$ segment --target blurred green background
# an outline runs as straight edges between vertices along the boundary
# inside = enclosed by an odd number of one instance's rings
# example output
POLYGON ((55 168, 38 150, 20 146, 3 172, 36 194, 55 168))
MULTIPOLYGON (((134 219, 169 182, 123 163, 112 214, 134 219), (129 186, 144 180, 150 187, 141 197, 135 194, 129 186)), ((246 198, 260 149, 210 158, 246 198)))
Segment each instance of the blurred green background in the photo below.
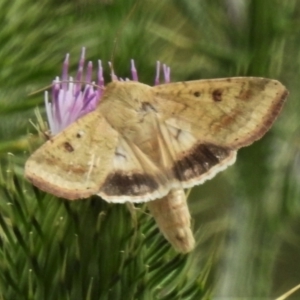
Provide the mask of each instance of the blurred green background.
MULTIPOLYGON (((296 0, 283 1, 275 0, 164 0, 129 1, 115 0, 78 0, 68 1, 46 0, 1 0, 0 5, 0 154, 1 167, 0 186, 0 299, 194 299, 207 298, 230 299, 250 299, 275 298, 300 283, 300 155, 299 151, 300 89, 300 3, 296 0), (95 197, 91 200, 68 203, 34 189, 23 180, 23 165, 30 152, 41 142, 29 120, 37 121, 33 110, 38 106, 44 118, 43 94, 27 95, 50 84, 54 77, 61 74, 61 64, 66 53, 71 54, 71 69, 75 72, 82 45, 87 48, 87 58, 95 63, 100 58, 106 68, 106 79, 109 80, 108 61, 113 60, 115 72, 122 77, 129 77, 130 58, 135 59, 140 81, 152 85, 154 80, 156 60, 170 65, 172 81, 239 76, 258 76, 278 79, 289 89, 290 96, 279 118, 269 133, 261 140, 239 152, 236 164, 207 183, 192 190, 189 201, 197 243, 196 251, 187 256, 177 255, 166 243, 143 208, 134 209, 118 205, 109 205, 95 197)), ((289 299, 300 299, 299 291, 289 299)))

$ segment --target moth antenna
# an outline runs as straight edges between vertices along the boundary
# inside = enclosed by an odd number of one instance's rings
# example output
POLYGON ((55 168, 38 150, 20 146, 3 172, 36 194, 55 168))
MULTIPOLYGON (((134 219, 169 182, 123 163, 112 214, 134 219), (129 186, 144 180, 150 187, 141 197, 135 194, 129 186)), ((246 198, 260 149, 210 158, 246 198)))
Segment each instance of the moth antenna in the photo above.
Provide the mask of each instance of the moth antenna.
MULTIPOLYGON (((112 81, 118 80, 117 77, 114 72, 113 65, 114 58, 117 46, 117 42, 124 26, 133 13, 137 7, 139 3, 139 0, 137 0, 132 7, 126 17, 122 22, 118 29, 115 37, 113 43, 113 48, 111 58, 111 62, 109 62, 109 65, 111 69, 111 73, 112 81)), ((60 80, 59 83, 77 83, 88 84, 99 89, 104 90, 104 80, 102 75, 101 81, 100 79, 98 83, 99 84, 91 83, 79 80, 67 80, 66 75, 67 74, 65 70, 67 70, 69 62, 69 54, 67 54, 65 59, 63 63, 63 70, 62 79, 64 80, 60 80)), ((54 85, 52 84, 32 92, 27 95, 30 96, 37 94, 46 90, 52 87, 54 85)), ((83 51, 80 60, 80 65, 82 65, 84 60, 85 54, 85 48, 83 48, 83 51)), ((102 71, 101 61, 99 61, 99 65, 102 71)), ((138 81, 136 80, 133 78, 134 81, 138 81)))
POLYGON ((53 84, 46 86, 40 89, 35 91, 28 94, 27 96, 31 96, 44 91, 51 88, 53 84))
POLYGON ((113 46, 111 58, 111 64, 113 67, 114 58, 117 46, 118 38, 119 40, 119 35, 120 35, 122 31, 124 26, 133 13, 137 7, 138 3, 139 5, 139 0, 137 0, 134 4, 129 12, 125 18, 122 22, 118 29, 113 42, 113 46))
MULTIPOLYGON (((103 85, 102 87, 100 83, 96 84, 95 82, 89 82, 73 80, 63 80, 65 81, 58 80, 60 81, 55 81, 55 84, 60 83, 80 83, 93 86, 94 87, 103 90, 105 89, 103 85)), ((30 93, 26 96, 31 96, 47 90, 51 88, 54 85, 52 84, 30 93)))

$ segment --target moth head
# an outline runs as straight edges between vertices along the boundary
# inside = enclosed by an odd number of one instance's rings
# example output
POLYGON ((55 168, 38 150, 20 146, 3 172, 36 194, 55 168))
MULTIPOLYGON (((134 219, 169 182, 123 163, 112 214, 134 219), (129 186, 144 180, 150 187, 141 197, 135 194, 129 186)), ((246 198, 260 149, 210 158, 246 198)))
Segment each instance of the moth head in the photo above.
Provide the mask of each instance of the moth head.
POLYGON ((113 81, 106 86, 103 97, 101 101, 115 101, 113 102, 119 101, 123 103, 125 102, 128 106, 132 108, 132 107, 137 108, 145 102, 149 102, 149 98, 153 97, 153 93, 150 86, 134 81, 113 81))

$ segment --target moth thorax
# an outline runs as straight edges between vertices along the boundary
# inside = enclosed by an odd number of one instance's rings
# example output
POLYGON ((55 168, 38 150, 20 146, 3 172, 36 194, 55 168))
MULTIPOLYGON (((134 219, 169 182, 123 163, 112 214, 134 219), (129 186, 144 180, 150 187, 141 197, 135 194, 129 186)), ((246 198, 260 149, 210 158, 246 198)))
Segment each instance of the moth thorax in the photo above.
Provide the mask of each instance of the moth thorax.
POLYGON ((177 251, 184 253, 190 252, 194 248, 195 242, 190 226, 191 224, 190 219, 191 219, 189 211, 187 204, 186 197, 183 189, 173 189, 164 198, 151 201, 147 203, 149 209, 152 215, 156 221, 158 226, 160 230, 164 236, 172 245, 177 251))

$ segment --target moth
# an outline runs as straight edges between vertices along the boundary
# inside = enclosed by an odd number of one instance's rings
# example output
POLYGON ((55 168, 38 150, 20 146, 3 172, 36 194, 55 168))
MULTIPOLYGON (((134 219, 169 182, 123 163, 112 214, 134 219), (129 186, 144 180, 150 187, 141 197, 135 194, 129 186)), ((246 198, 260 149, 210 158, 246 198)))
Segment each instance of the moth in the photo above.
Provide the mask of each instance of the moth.
POLYGON ((86 198, 92 195, 98 195, 108 202, 120 203, 129 202, 140 203, 149 201, 148 206, 164 235, 178 251, 185 253, 191 251, 194 246, 194 239, 190 227, 190 216, 186 202, 184 190, 200 184, 209 179, 235 162, 237 150, 248 145, 261 138, 269 129, 280 112, 288 94, 286 88, 278 81, 269 79, 252 77, 237 77, 232 78, 192 81, 162 84, 153 87, 134 81, 114 81, 106 86, 100 103, 95 110, 77 120, 60 133, 49 140, 31 155, 25 166, 25 177, 43 191, 71 200, 86 198))

